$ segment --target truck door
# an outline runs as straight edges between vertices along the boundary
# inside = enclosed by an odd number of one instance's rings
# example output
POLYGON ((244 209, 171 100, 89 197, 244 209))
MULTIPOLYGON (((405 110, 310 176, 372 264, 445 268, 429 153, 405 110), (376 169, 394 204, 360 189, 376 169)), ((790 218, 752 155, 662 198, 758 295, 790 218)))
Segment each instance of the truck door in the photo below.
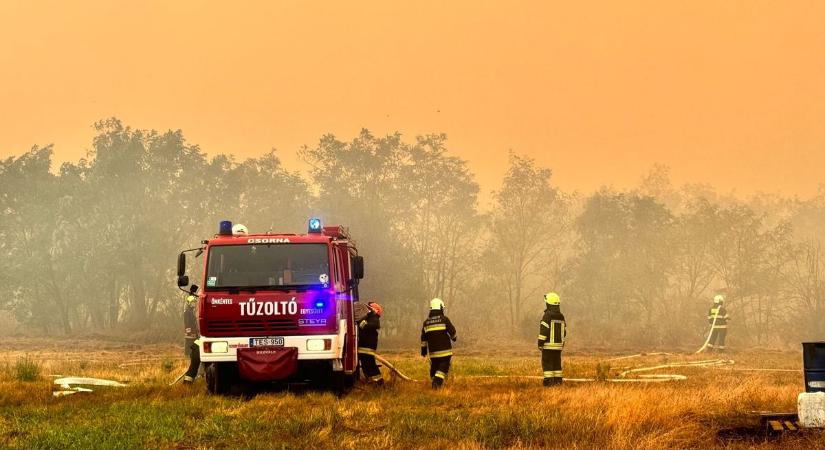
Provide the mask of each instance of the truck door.
POLYGON ((347 328, 345 344, 345 353, 343 356, 344 373, 350 374, 354 372, 357 364, 357 352, 356 329, 353 316, 353 306, 352 302, 358 299, 353 294, 353 290, 350 284, 350 270, 349 253, 346 245, 336 245, 334 248, 334 257, 336 269, 339 276, 337 292, 337 296, 347 328))

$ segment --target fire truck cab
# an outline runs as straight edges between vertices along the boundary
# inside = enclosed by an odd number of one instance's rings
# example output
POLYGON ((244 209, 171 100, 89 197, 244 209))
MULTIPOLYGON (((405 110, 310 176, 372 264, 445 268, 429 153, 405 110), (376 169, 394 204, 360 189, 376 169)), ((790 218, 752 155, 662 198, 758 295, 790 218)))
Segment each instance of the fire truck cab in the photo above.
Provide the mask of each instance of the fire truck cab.
POLYGON ((202 241, 203 247, 181 252, 178 262, 178 287, 188 286, 188 278, 185 273, 187 251, 205 252, 202 286, 198 301, 199 347, 209 393, 228 394, 233 386, 257 382, 282 381, 330 382, 341 391, 352 384, 357 368, 357 330, 353 317, 353 303, 358 301, 358 282, 363 278, 364 264, 345 228, 340 226, 323 227, 320 220, 312 218, 306 234, 260 234, 232 233, 232 224, 227 221, 221 222, 220 231, 214 238, 202 241))

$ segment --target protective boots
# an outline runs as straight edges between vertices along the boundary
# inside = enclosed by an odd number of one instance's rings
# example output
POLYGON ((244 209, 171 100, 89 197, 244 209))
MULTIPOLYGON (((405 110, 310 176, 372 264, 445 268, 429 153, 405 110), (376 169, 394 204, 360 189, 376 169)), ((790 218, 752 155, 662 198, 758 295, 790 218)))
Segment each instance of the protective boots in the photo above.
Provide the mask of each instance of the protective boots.
POLYGON ((546 387, 553 387, 551 386, 561 385, 563 382, 563 378, 559 377, 551 377, 549 378, 544 378, 543 381, 543 386, 546 387))

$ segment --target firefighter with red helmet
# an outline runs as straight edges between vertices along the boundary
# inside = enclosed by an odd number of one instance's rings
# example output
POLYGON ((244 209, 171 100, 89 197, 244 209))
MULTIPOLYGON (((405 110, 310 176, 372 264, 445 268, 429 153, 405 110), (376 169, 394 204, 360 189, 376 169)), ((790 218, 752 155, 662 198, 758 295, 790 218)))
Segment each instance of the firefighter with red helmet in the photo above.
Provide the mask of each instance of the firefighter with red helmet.
POLYGON ((438 389, 444 384, 450 367, 452 353, 452 342, 457 340, 456 330, 450 320, 444 313, 445 306, 443 301, 437 297, 430 301, 430 310, 428 318, 424 321, 421 334, 421 354, 423 358, 429 354, 430 360, 430 374, 433 389, 438 389))
POLYGON ((366 316, 362 318, 358 321, 358 348, 357 350, 360 366, 368 383, 373 383, 379 386, 384 385, 384 380, 376 361, 376 353, 378 342, 378 331, 380 328, 380 318, 383 312, 381 305, 375 302, 368 302, 366 316))

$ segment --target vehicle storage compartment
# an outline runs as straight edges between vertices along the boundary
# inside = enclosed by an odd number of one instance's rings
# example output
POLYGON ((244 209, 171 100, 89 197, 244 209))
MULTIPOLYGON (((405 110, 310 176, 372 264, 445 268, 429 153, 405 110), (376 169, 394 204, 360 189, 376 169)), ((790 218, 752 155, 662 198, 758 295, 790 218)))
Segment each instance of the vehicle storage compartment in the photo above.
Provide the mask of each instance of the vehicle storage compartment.
POLYGON ((242 348, 237 350, 237 359, 240 377, 245 380, 250 381, 275 381, 287 379, 296 373, 298 368, 298 349, 294 347, 261 347, 259 348, 242 348))

